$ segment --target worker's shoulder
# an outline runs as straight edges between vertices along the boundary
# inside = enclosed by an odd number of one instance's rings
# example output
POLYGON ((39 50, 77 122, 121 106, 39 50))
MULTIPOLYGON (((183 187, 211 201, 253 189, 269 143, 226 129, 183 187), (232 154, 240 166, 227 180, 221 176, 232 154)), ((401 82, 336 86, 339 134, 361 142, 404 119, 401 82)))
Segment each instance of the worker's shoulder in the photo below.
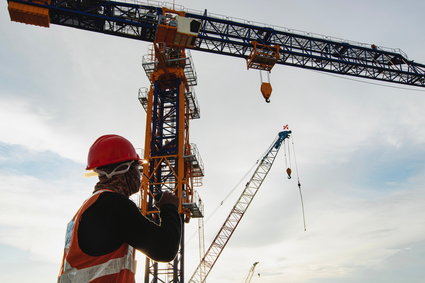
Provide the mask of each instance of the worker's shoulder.
POLYGON ((101 214, 110 215, 115 215, 118 217, 126 215, 126 216, 140 213, 135 203, 127 197, 118 193, 112 192, 103 192, 99 197, 93 207, 94 210, 102 212, 101 214))
POLYGON ((100 194, 99 198, 105 199, 113 199, 128 200, 128 198, 121 194, 117 192, 111 191, 104 191, 100 194))
POLYGON ((118 203, 127 204, 134 204, 129 198, 119 193, 115 192, 111 192, 107 191, 102 193, 101 194, 98 199, 97 202, 110 203, 108 202, 116 204, 118 203))

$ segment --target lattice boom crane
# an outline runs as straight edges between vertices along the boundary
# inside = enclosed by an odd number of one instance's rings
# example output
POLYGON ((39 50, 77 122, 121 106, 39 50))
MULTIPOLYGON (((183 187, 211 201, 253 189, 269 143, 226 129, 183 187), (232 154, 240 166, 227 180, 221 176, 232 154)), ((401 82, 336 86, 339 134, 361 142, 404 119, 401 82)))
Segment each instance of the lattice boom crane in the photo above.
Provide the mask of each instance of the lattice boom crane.
POLYGON ((269 172, 272 166, 282 144, 285 139, 289 138, 291 132, 289 129, 284 131, 280 132, 260 161, 252 176, 245 186, 245 188, 233 207, 227 218, 212 242, 198 266, 189 280, 190 283, 200 283, 205 281, 212 268, 215 264, 237 227, 248 208, 269 172))
POLYGON ((245 280, 245 283, 250 283, 251 281, 256 267, 259 262, 254 262, 254 263, 250 269, 248 274, 245 280))

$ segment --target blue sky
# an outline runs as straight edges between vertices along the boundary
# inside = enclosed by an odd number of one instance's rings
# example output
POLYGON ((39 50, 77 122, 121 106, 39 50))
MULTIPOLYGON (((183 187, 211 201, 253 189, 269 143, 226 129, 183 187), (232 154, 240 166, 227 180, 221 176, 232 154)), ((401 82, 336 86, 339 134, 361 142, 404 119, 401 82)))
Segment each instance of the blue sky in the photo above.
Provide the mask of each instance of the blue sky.
POLYGON ((23 175, 36 177, 40 179, 48 181, 58 179, 58 178, 63 179, 72 174, 78 174, 81 170, 81 164, 71 160, 64 158, 53 152, 46 151, 42 152, 29 150, 23 146, 7 144, 0 144, 0 151, 2 154, 2 158, 0 161, 0 171, 16 175, 23 175))
MULTIPOLYGON (((266 149, 285 123, 292 129, 304 198, 307 228, 304 232, 296 178, 288 180, 285 175, 283 153, 279 155, 268 177, 210 275, 210 282, 242 282, 254 262, 259 261, 257 269, 261 276, 254 277, 252 282, 322 283, 327 282, 422 282, 425 277, 425 166, 423 161, 425 157, 425 94, 423 90, 396 85, 336 77, 318 72, 282 66, 275 67, 270 75, 273 91, 270 104, 264 103, 259 91, 260 79, 256 71, 247 71, 244 60, 198 52, 191 52, 199 79, 196 89, 202 118, 191 122, 191 141, 197 144, 206 169, 203 187, 198 190, 206 205, 205 241, 209 245, 243 188, 239 188, 220 206, 221 202, 266 149)), ((145 113, 137 99, 138 88, 150 85, 141 67, 141 59, 150 46, 146 43, 57 26, 47 29, 11 22, 4 1, 0 5, 0 174, 0 282, 54 282, 60 265, 66 224, 84 199, 90 195, 95 179, 82 177, 88 148, 99 135, 112 133, 121 134, 133 142, 137 148, 143 148, 145 113)), ((407 1, 360 0, 355 3, 335 0, 271 1, 261 5, 256 1, 185 1, 176 3, 192 9, 260 22, 382 46, 402 49, 414 61, 425 63, 425 38, 423 34, 425 2, 417 0, 407 1)), ((186 276, 190 276, 198 262, 197 220, 186 225, 186 276)), ((144 270, 140 266, 136 273, 141 283, 144 270)))

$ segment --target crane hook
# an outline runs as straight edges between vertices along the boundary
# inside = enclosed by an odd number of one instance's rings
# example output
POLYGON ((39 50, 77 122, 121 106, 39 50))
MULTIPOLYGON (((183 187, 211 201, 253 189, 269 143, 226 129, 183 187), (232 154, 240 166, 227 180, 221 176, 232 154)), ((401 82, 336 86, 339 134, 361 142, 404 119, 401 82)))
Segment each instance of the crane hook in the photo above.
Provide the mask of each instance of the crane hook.
POLYGON ((264 98, 267 103, 270 103, 270 98, 272 91, 272 87, 270 83, 266 82, 262 82, 261 87, 261 92, 264 98))
POLYGON ((292 171, 291 168, 287 168, 286 170, 287 176, 288 174, 288 179, 291 179, 291 175, 292 171))

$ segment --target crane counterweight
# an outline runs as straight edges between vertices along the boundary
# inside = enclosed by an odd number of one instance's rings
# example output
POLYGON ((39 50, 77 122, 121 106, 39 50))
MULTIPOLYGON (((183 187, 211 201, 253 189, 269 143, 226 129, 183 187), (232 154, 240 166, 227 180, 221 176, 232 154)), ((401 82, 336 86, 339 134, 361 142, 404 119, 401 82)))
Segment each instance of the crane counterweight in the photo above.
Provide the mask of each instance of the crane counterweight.
MULTIPOLYGON (((9 1, 8 6, 10 17, 12 21, 44 27, 50 27, 50 18, 49 9, 45 7, 32 5, 24 3, 20 3, 11 1, 9 1)), ((45 4, 49 5, 51 2, 51 0, 34 0, 33 3, 36 4, 45 4)))

